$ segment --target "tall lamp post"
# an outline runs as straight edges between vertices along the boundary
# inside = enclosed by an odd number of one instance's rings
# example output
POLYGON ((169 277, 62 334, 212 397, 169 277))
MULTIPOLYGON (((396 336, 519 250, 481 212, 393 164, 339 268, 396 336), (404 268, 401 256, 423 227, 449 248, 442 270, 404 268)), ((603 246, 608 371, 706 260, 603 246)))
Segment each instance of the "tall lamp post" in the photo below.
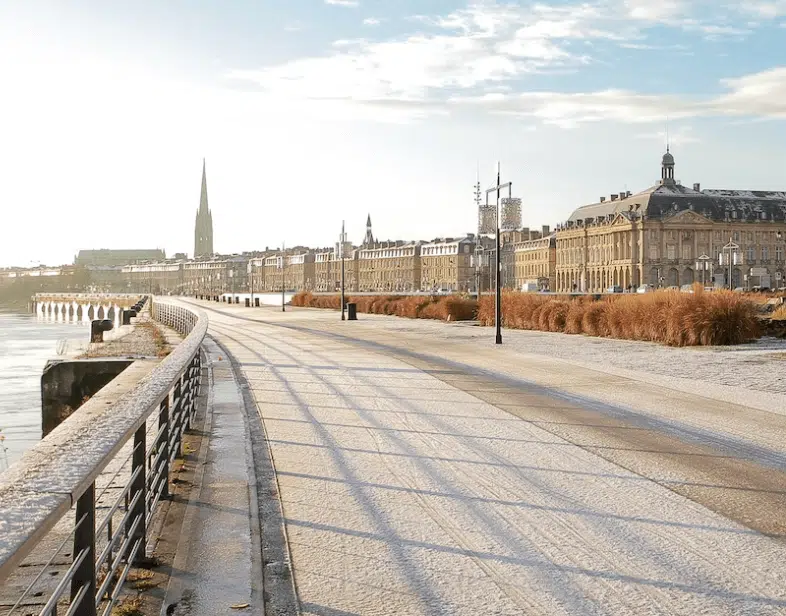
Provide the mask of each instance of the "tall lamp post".
POLYGON ((338 256, 340 260, 341 274, 340 296, 341 308, 341 319, 342 321, 346 320, 345 313, 345 271, 344 250, 346 242, 345 225, 345 221, 342 221, 342 227, 338 247, 338 256))
POLYGON ((475 275, 475 284, 477 299, 480 302, 481 294, 481 278, 483 262, 483 250, 482 245, 479 240, 475 245, 475 248, 472 257, 472 264, 474 265, 475 275))
POLYGON ((498 161, 497 166, 497 182, 495 186, 486 190, 486 207, 488 203, 489 194, 496 191, 496 205, 495 209, 496 227, 496 272, 495 276, 496 286, 495 315, 495 344, 502 344, 501 327, 501 253, 500 230, 500 214, 499 209, 501 188, 508 188, 509 196, 512 200, 512 181, 501 185, 500 176, 500 164, 498 161))
POLYGON ((705 254, 698 257, 698 261, 696 262, 697 268, 701 270, 702 274, 702 286, 706 288, 706 272, 709 268, 710 264, 709 263, 713 258, 705 254))
POLYGON ((738 255, 739 245, 733 242, 731 237, 729 243, 723 246, 720 257, 721 265, 724 265, 724 260, 728 270, 728 289, 733 291, 732 266, 738 264, 738 255), (728 256, 724 259, 724 255, 728 250, 728 256))
POLYGON ((285 250, 285 245, 282 241, 282 254, 280 264, 281 273, 282 277, 282 285, 281 283, 282 291, 282 312, 285 312, 285 250))
POLYGON ((247 272, 249 280, 250 296, 250 306, 253 307, 254 305, 254 290, 253 267, 253 259, 249 259, 247 267, 247 272))

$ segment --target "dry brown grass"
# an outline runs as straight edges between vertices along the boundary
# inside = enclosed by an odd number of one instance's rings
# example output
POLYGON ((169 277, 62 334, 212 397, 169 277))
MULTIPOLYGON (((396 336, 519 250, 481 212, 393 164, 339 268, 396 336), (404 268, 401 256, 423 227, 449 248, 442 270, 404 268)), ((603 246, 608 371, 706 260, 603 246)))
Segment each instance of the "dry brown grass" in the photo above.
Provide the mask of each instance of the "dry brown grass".
MULTIPOLYGON (((610 296, 594 301, 589 297, 573 298, 509 292, 503 294, 503 326, 508 328, 547 331, 663 343, 672 346, 720 345, 739 344, 757 339, 760 335, 756 306, 743 295, 723 291, 707 293, 697 287, 692 294, 669 291, 643 294, 629 294, 610 296)), ((488 296, 482 299, 478 313, 479 321, 485 325, 494 325, 494 297, 488 296)))
MULTIPOLYGON (((502 298, 503 326, 507 328, 556 332, 662 343, 671 346, 726 345, 748 342, 759 338, 761 333, 756 304, 743 294, 721 291, 706 293, 698 283, 691 294, 665 290, 653 293, 612 295, 595 300, 590 296, 574 297, 505 292, 502 298)), ((444 320, 470 320, 477 318, 482 325, 494 325, 494 295, 483 296, 479 305, 476 300, 459 296, 392 296, 378 295, 350 297, 346 300, 356 303, 359 312, 444 320)), ((293 298, 293 305, 300 306, 340 309, 340 296, 315 296, 309 293, 300 293, 293 298)), ((786 308, 781 308, 771 318, 786 318, 786 308)))
MULTIPOLYGON (((358 313, 393 315, 402 317, 456 321, 472 320, 476 317, 478 304, 476 300, 456 295, 448 296, 405 296, 375 295, 373 296, 347 296, 346 301, 356 303, 358 313)), ((340 310, 340 295, 318 296, 308 292, 302 292, 292 297, 292 305, 300 307, 324 308, 340 310)))
POLYGON ((142 599, 138 597, 128 598, 117 604, 112 610, 111 615, 114 616, 145 616, 142 610, 142 599))
POLYGON ((786 304, 783 304, 775 310, 772 314, 771 319, 774 320, 782 321, 786 320, 786 304))

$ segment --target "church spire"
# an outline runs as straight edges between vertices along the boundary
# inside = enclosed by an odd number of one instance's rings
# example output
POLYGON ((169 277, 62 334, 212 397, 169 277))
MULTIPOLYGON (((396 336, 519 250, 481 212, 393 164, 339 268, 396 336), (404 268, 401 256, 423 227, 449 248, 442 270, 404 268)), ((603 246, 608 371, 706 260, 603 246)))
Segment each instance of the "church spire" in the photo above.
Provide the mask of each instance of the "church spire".
POLYGON ((366 230, 366 234, 364 240, 364 246, 372 246, 375 242, 372 231, 372 225, 370 217, 370 212, 367 217, 366 230))
POLYGON ((208 201, 206 178, 206 169, 205 160, 203 157, 203 167, 200 198, 200 203, 196 218, 195 227, 195 240, 194 257, 209 256, 213 254, 213 232, 212 215, 209 208, 208 201))
POLYGON ((201 190, 199 212, 201 213, 205 213, 209 212, 208 203, 207 191, 206 178, 206 167, 205 160, 203 157, 203 168, 202 175, 201 190))

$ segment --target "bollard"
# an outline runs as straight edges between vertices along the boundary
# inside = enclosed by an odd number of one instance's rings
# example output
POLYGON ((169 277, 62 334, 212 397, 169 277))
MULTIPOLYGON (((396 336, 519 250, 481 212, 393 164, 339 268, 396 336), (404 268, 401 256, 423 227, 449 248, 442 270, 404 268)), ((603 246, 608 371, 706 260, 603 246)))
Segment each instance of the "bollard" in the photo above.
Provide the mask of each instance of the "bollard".
POLYGON ((127 309, 122 311, 122 318, 121 325, 130 325, 130 319, 137 316, 137 312, 132 309, 127 309))
POLYGON ((353 302, 346 303, 347 311, 347 320, 357 320, 357 304, 353 302))
POLYGON ((95 320, 91 321, 90 343, 103 342, 103 333, 106 331, 110 331, 113 327, 113 321, 106 319, 102 320, 95 320))

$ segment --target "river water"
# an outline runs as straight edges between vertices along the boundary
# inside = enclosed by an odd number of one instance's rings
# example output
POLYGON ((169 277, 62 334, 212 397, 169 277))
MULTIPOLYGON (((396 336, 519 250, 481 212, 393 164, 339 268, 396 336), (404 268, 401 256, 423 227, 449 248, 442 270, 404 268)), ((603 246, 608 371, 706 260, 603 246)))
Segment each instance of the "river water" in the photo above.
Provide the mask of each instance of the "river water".
POLYGON ((0 312, 0 439, 0 472, 15 461, 41 438, 41 401, 40 382, 43 369, 48 359, 56 358, 64 340, 85 339, 89 336, 89 325, 83 322, 68 323, 53 321, 41 316, 5 313, 0 312))

